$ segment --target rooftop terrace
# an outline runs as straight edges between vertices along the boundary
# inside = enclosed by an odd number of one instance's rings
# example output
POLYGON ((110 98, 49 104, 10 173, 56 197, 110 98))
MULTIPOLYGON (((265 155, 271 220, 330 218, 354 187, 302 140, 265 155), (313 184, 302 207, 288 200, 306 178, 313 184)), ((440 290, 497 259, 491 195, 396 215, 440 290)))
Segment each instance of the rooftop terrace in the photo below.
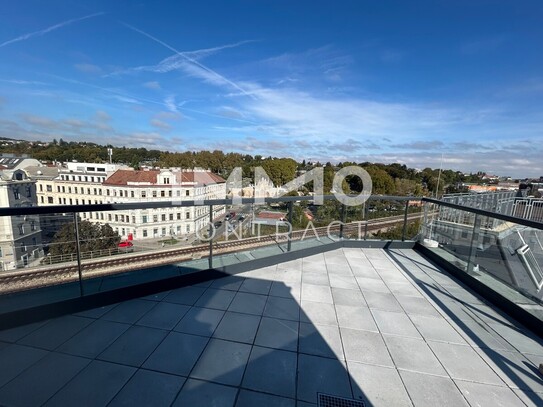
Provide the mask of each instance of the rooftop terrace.
POLYGON ((319 393, 364 401, 366 406, 541 406, 543 402, 543 378, 536 369, 543 360, 543 342, 412 249, 347 248, 343 247, 205 282, 6 330, 0 332, 0 405, 15 406, 117 405, 250 406, 317 406, 319 393))

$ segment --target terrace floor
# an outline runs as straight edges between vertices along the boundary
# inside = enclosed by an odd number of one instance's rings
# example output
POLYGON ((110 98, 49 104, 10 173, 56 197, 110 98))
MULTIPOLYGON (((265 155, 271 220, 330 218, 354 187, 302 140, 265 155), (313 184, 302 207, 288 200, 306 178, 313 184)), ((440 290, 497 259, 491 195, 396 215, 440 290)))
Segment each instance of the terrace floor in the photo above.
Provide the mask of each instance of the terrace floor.
POLYGON ((119 405, 232 406, 316 406, 318 392, 365 401, 366 406, 543 406, 543 377, 536 368, 543 362, 543 343, 518 324, 498 312, 445 273, 437 269, 412 249, 400 250, 344 248, 199 284, 0 332, 0 405, 13 406, 119 405))

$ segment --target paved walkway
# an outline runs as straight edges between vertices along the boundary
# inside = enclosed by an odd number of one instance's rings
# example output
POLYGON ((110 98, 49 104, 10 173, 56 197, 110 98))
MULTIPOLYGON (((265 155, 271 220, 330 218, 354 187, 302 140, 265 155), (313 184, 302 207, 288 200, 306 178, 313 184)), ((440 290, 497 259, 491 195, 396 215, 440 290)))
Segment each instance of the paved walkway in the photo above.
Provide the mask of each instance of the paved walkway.
POLYGON ((0 332, 0 405, 21 406, 181 405, 186 406, 316 406, 318 392, 367 401, 366 406, 542 406, 543 380, 536 367, 543 359, 543 345, 535 338, 411 250, 350 249, 345 248, 209 282, 0 332))

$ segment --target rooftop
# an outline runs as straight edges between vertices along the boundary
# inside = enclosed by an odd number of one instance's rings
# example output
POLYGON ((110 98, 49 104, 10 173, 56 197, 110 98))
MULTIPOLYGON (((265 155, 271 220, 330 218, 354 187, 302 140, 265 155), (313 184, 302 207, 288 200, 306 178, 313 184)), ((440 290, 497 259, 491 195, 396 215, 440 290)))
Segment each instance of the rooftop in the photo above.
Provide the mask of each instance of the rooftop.
POLYGON ((234 275, 49 320, 0 331, 0 405, 77 405, 304 406, 316 406, 318 393, 362 400, 369 406, 468 406, 540 406, 543 399, 543 379, 536 368, 543 360, 543 343, 518 323, 502 314, 449 275, 432 264, 413 249, 347 248, 343 247, 271 266, 253 269, 234 275))

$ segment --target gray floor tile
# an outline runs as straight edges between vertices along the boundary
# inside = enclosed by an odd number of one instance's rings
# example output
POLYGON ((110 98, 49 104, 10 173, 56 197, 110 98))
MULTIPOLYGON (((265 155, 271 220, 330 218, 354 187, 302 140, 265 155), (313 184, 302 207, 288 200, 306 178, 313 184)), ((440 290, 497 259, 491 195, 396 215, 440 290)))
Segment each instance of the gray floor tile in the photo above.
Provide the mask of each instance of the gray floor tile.
POLYGON ((525 407, 525 405, 512 390, 507 387, 494 386, 486 384, 456 380, 454 381, 464 396, 471 405, 476 406, 514 407, 525 407))
POLYGON ((378 330, 369 308, 361 306, 353 306, 335 305, 338 322, 340 327, 378 332, 378 330))
POLYGON ((235 291, 238 291, 245 279, 237 276, 228 276, 214 280, 211 286, 212 288, 219 289, 235 291))
POLYGON ((138 320, 156 305, 156 302, 137 299, 128 301, 119 304, 101 317, 102 320, 131 324, 135 323, 138 320))
POLYGON ((0 387, 15 377, 23 371, 47 355, 47 351, 30 347, 23 346, 15 344, 12 344, 1 349, 0 350, 0 366, 3 366, 0 370, 0 387))
POLYGON ((128 407, 139 406, 154 406, 152 407, 170 406, 184 383, 186 379, 183 377, 171 375, 163 373, 140 369, 134 375, 123 388, 108 405, 108 407, 119 407, 124 406, 128 407))
POLYGON ((406 371, 399 371, 408 392, 415 406, 419 407, 451 407, 468 406, 464 398, 451 379, 448 378, 406 371))
POLYGON ((300 321, 308 323, 319 324, 336 325, 338 324, 335 309, 333 304, 322 303, 320 302, 302 301, 302 308, 300 314, 300 321))
POLYGON ((424 298, 420 297, 405 296, 401 295, 396 295, 396 298, 403 308, 408 315, 423 315, 427 316, 440 317, 440 315, 430 302, 424 298))
POLYGON ((337 326, 325 325, 317 325, 305 323, 300 323, 299 332, 299 352, 302 353, 313 355, 339 359, 344 359, 342 344, 339 330, 337 326))
POLYGON ((201 307, 223 310, 227 310, 236 293, 232 291, 209 288, 204 292, 195 305, 201 307))
POLYGON ((529 407, 540 407, 543 403, 543 393, 537 393, 530 391, 517 389, 513 389, 514 393, 529 407))
POLYGON ((329 286, 323 286, 312 284, 308 284, 302 283, 302 287, 301 296, 302 301, 307 301, 318 302, 322 303, 333 304, 332 294, 329 286))
POLYGON ((151 310, 142 317, 136 324, 154 328, 169 330, 173 329, 190 309, 189 305, 184 305, 165 302, 160 302, 151 310))
POLYGON ((268 295, 270 291, 273 281, 269 280, 252 278, 246 278, 239 290, 241 292, 247 292, 257 294, 268 295))
POLYGON ((369 292, 386 293, 390 293, 390 291, 383 281, 381 279, 377 279, 364 277, 355 277, 359 285, 360 289, 364 292, 368 291, 369 292))
POLYGON ((137 369, 131 367, 100 361, 92 361, 89 365, 76 376, 47 402, 45 406, 58 406, 62 407, 70 405, 85 406, 97 406, 106 405, 126 383, 137 369))
POLYGON ((75 316, 79 316, 83 317, 92 318, 96 319, 99 318, 114 308, 118 304, 111 304, 106 306, 98 307, 94 308, 76 313, 75 316))
POLYGON ((368 306, 360 290, 355 290, 339 288, 332 287, 331 289, 334 302, 335 305, 361 306, 368 306))
POLYGON ((515 350, 511 345, 502 338, 484 322, 479 320, 446 320, 451 322, 452 325, 456 327, 459 333, 467 343, 473 346, 484 348, 497 349, 512 351, 515 350))
POLYGON ((230 312, 226 312, 222 320, 212 336, 221 339, 252 344, 254 341, 261 318, 260 316, 230 312))
POLYGON ((525 352, 541 356, 543 356, 543 340, 536 337, 527 331, 513 328, 505 324, 492 322, 494 323, 489 323, 490 327, 521 352, 525 352))
POLYGON ((387 346, 395 365, 400 369, 410 370, 423 373, 446 376, 447 374, 436 357, 428 346, 423 340, 411 338, 383 335, 387 346))
POLYGON ((403 310, 393 294, 387 293, 379 293, 367 291, 363 290, 363 294, 369 308, 381 309, 382 310, 398 312, 403 312, 403 310))
POLYGON ((49 321, 47 320, 41 321, 29 324, 27 324, 12 328, 8 329, 0 330, 0 341, 8 342, 11 343, 16 342, 30 333, 44 325, 49 321))
POLYGON ((287 298, 292 299, 299 299, 301 296, 301 283, 287 283, 279 281, 273 281, 271 289, 269 295, 271 296, 287 298))
POLYGON ((175 331, 204 336, 211 336, 222 319, 225 312, 220 310, 192 307, 185 315, 179 323, 174 329, 175 331))
POLYGON ((348 368, 350 375, 352 387, 355 399, 366 401, 373 406, 413 406, 398 373, 396 369, 353 362, 348 362, 348 368))
POLYGON ((6 385, 0 389, 0 405, 26 406, 31 407, 43 404, 86 366, 90 363, 89 359, 56 353, 50 353, 6 385))
POLYGON ((298 322, 281 319, 263 317, 260 324, 255 341, 256 345, 273 348, 294 351, 296 351, 298 346, 298 322))
POLYGON ((340 328, 343 345, 346 359, 350 361, 360 362, 385 366, 393 366, 392 362, 382 337, 379 333, 365 331, 340 328))
POLYGON ((296 403, 294 399, 292 399, 276 396, 241 389, 235 407, 251 407, 255 406, 276 407, 296 407, 296 403))
POLYGON ((164 339, 169 332, 152 328, 137 326, 132 326, 125 332, 103 352, 98 357, 98 359, 132 366, 139 367, 164 339))
POLYGON ((238 389, 208 382, 192 379, 188 379, 182 389, 172 406, 176 407, 199 406, 228 407, 233 407, 235 402, 236 396, 238 389))
POLYGON ((298 354, 298 373, 297 398, 303 401, 313 403, 317 403, 317 393, 332 394, 341 397, 352 398, 351 388, 348 374, 345 365, 338 360, 309 355, 298 354))
POLYGON ((300 308, 298 304, 295 300, 289 298, 285 298, 275 297, 269 296, 264 311, 263 315, 268 317, 291 320, 298 321, 300 318, 300 308))
POLYGON ((316 272, 313 271, 309 272, 302 272, 302 285, 309 284, 329 287, 330 283, 329 282, 329 277, 325 267, 322 271, 316 272))
POLYGON ((354 290, 359 291, 359 287, 357 281, 354 276, 348 275, 344 275, 330 274, 329 277, 330 283, 330 287, 335 288, 354 290))
POLYGON ((411 315, 411 319, 422 335, 426 340, 439 341, 458 344, 466 344, 466 341, 462 337, 451 325, 446 319, 419 315, 411 315))
MULTIPOLYGON (((370 265, 372 264, 352 264, 351 262, 350 267, 354 276, 357 277, 370 278, 377 279, 381 279, 381 278, 375 269, 370 265)), ((361 262, 367 262, 367 260, 361 260, 361 262)))
POLYGON ((157 302, 161 301, 170 294, 170 291, 168 290, 166 291, 164 291, 152 294, 142 297, 140 298, 142 299, 151 301, 155 301, 157 302))
POLYGON ((477 352, 468 346, 444 343, 433 342, 429 342, 429 345, 445 368, 453 379, 458 379, 474 381, 491 384, 500 385, 505 385, 499 377, 478 355, 477 352))
POLYGON ((414 338, 421 338, 421 336, 413 324, 405 313, 401 313, 374 309, 371 311, 379 329, 382 333, 414 338))
POLYGON ((296 353, 254 346, 252 350, 251 354, 243 380, 242 387, 252 390, 260 391, 286 397, 293 398, 295 395, 297 358, 296 353))
POLYGON ((182 287, 171 291, 164 299, 165 302, 187 305, 194 305, 198 299, 202 296, 206 289, 202 287, 189 286, 187 287, 182 287))
POLYGON ((188 375, 208 342, 208 338, 204 337, 185 334, 183 333, 171 332, 145 362, 143 368, 179 375, 188 376, 188 375))
POLYGON ((479 349, 475 348, 476 351, 485 361, 501 378, 508 386, 524 390, 528 390, 536 392, 543 393, 543 381, 540 374, 535 367, 520 354, 516 352, 509 352, 500 350, 484 349, 479 349))
POLYGON ((214 338, 210 340, 190 375, 193 378, 200 379, 233 386, 238 386, 241 382, 251 350, 251 345, 221 340, 214 338))
POLYGON ((249 314, 258 315, 262 315, 268 297, 264 295, 255 294, 243 292, 237 292, 233 300, 228 309, 230 311, 249 314))
POLYGON ((58 348, 57 350, 61 352, 90 358, 94 358, 102 352, 118 338, 123 333, 130 327, 130 325, 118 323, 110 321, 105 321, 100 319, 96 320, 58 348))
POLYGON ((421 293, 409 282, 391 282, 387 281, 387 285, 391 292, 396 296, 407 296, 411 297, 422 298, 421 293))
POLYGON ((53 350, 69 339, 94 321, 93 319, 67 315, 48 322, 19 341, 20 344, 46 349, 53 350))

